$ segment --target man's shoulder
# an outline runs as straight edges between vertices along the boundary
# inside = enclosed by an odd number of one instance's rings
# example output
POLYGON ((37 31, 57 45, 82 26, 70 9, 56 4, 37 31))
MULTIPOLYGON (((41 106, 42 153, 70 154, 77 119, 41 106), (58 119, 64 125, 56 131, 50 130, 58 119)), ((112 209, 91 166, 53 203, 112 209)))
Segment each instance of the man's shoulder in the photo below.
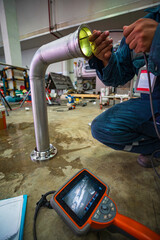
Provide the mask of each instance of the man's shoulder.
POLYGON ((145 9, 145 12, 152 13, 160 13, 160 5, 157 6, 153 8, 149 8, 145 9))
POLYGON ((156 6, 158 7, 150 8, 146 9, 145 12, 149 13, 143 18, 150 18, 158 22, 160 22, 160 5, 156 6))

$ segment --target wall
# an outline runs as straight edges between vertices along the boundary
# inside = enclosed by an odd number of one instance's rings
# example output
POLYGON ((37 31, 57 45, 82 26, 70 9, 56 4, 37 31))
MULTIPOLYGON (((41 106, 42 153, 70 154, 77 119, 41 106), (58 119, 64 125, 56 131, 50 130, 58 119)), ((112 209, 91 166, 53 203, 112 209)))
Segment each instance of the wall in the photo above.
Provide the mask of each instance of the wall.
MULTIPOLYGON (((2 55, 0 56, 0 62, 5 63, 5 58, 4 55, 2 55)), ((1 66, 0 67, 1 67, 1 66)), ((1 68, 0 68, 1 69, 1 68)))
POLYGON ((38 30, 44 31, 42 30, 45 29, 45 32, 48 31, 48 25, 49 27, 48 18, 48 0, 26 0, 28 1, 20 0, 16 0, 16 6, 18 23, 19 27, 20 37, 22 40, 23 36, 24 35, 28 35, 26 34, 34 32, 38 30))
MULTIPOLYGON (((72 26, 77 26, 83 23, 98 21, 109 18, 126 13, 133 12, 139 9, 144 9, 149 6, 158 3, 158 1, 146 0, 147 1, 133 0, 114 0, 116 1, 110 0, 75 0, 52 0, 53 4, 52 3, 53 9, 52 7, 53 24, 57 23, 56 24, 58 30, 68 28, 72 26)), ((20 39, 25 39, 32 36, 45 33, 49 31, 48 6, 48 0, 16 0, 17 15, 20 35, 20 39)))

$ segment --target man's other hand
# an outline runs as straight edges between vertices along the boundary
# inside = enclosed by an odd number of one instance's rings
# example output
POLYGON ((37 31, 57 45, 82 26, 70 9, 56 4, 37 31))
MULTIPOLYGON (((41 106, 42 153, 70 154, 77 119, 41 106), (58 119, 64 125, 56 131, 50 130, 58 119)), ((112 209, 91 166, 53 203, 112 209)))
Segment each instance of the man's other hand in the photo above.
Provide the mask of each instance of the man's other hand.
POLYGON ((149 52, 156 29, 159 23, 154 20, 147 18, 142 18, 144 19, 140 19, 128 26, 124 26, 123 29, 123 35, 124 35, 126 39, 126 43, 128 44, 130 49, 134 49, 136 53, 143 52, 149 52))

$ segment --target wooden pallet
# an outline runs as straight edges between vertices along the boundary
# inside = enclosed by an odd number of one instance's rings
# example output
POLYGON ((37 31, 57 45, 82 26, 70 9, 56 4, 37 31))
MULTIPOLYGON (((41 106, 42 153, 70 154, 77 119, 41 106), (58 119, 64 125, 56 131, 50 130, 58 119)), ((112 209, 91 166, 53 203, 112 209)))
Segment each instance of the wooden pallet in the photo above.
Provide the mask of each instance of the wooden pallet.
POLYGON ((99 99, 100 97, 100 95, 92 94, 70 94, 70 95, 75 97, 78 98, 83 98, 81 99, 86 98, 95 98, 99 99))

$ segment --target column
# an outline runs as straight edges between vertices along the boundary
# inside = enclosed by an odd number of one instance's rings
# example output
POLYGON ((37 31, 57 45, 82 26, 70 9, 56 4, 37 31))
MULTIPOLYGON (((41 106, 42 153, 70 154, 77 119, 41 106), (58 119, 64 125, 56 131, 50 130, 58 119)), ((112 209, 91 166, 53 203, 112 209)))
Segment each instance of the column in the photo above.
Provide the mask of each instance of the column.
POLYGON ((22 66, 22 61, 20 44, 18 26, 17 22, 16 7, 15 0, 0 0, 0 20, 2 36, 4 48, 5 58, 6 63, 9 64, 18 66, 22 66))

